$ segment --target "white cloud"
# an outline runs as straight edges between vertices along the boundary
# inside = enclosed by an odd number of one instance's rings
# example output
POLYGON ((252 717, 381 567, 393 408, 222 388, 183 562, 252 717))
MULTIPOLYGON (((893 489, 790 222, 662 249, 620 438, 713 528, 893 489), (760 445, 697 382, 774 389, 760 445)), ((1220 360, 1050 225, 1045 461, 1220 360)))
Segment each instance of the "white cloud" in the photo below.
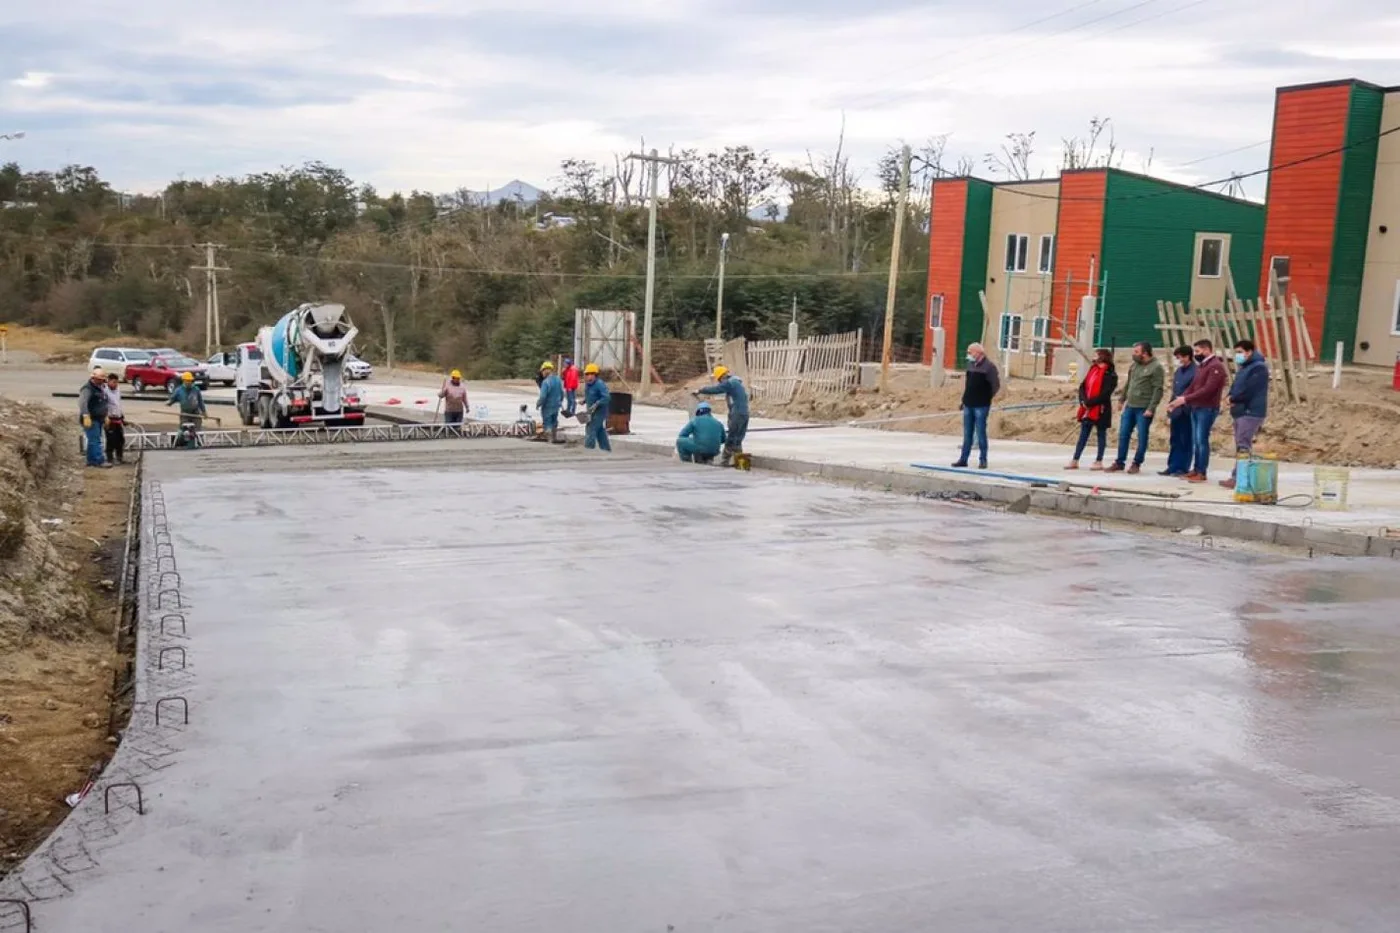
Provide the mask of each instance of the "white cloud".
POLYGON ((1152 148, 1157 173, 1196 182, 1261 166, 1268 148, 1198 160, 1268 138, 1275 85, 1353 76, 1400 85, 1400 31, 1388 0, 1339 0, 1324 14, 1302 0, 1279 0, 1265 17, 1240 0, 1209 2, 1108 0, 1027 30, 1015 28, 1047 15, 1045 8, 959 3, 930 6, 906 0, 881 0, 870 6, 779 2, 745 5, 726 0, 596 0, 585 7, 549 0, 305 0, 295 3, 252 0, 221 10, 217 24, 191 15, 175 0, 128 4, 71 0, 83 28, 46 32, 36 17, 0 12, 0 32, 14 36, 14 49, 0 42, 1 110, 31 129, 19 159, 52 165, 70 158, 93 164, 124 188, 152 188, 174 176, 255 171, 317 157, 383 189, 481 187, 518 177, 546 186, 565 156, 606 160, 645 137, 648 145, 705 148, 746 142, 793 161, 833 148, 844 119, 847 150, 863 169, 888 145, 951 132, 950 154, 982 158, 1007 132, 1037 130, 1037 169, 1053 172, 1063 137, 1083 133, 1091 116, 1110 116, 1128 168, 1139 169, 1152 148))

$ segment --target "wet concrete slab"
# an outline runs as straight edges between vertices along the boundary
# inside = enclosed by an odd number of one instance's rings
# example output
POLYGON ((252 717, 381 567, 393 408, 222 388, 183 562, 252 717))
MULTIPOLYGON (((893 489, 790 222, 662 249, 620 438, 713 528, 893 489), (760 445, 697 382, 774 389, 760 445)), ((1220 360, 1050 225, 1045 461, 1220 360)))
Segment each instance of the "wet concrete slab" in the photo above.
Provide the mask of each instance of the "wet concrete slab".
POLYGON ((1400 584, 1384 565, 1203 552, 1177 543, 793 480, 486 440, 478 447, 380 444, 322 470, 324 449, 228 452, 153 455, 188 601, 191 723, 151 792, 147 816, 131 820, 67 895, 39 905, 40 929, 59 931, 709 931, 1392 931, 1400 927, 1400 635, 1400 584))

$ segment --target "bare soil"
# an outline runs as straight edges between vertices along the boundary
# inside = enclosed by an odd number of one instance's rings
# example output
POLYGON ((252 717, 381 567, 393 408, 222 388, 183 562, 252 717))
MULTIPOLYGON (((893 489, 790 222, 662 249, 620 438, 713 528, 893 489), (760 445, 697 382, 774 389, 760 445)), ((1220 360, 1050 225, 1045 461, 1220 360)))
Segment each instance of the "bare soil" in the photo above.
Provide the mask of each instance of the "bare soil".
MULTIPOLYGON (((1367 370, 1346 371, 1341 389, 1332 390, 1330 374, 1314 373, 1307 383, 1307 400, 1291 405, 1283 402, 1279 385, 1274 389, 1268 418, 1256 441, 1256 450, 1289 461, 1353 467, 1400 468, 1400 392, 1393 391, 1390 374, 1367 370)), ((754 415, 777 419, 814 422, 876 421, 928 414, 934 417, 896 421, 880 426, 885 429, 936 434, 957 434, 961 429, 957 415, 962 389, 961 377, 955 376, 940 389, 894 387, 888 395, 865 389, 831 400, 799 399, 788 405, 753 404, 754 415)), ((988 433, 998 438, 1071 445, 1077 436, 1075 384, 1049 379, 1034 380, 1011 379, 996 406, 1044 404, 1048 407, 992 414, 988 433)), ((702 376, 663 396, 661 402, 671 407, 687 407, 692 400, 690 393, 709 381, 702 376)), ((1223 415, 1215 433, 1216 449, 1225 454, 1233 448, 1228 415, 1223 415)), ((1158 451, 1167 450, 1167 432, 1160 428, 1152 432, 1151 448, 1158 451)))
POLYGON ((0 399, 0 614, 0 876, 12 868, 69 812, 63 797, 82 788, 88 777, 110 757, 115 745, 108 731, 114 668, 123 662, 114 645, 119 578, 133 467, 97 470, 82 467, 75 422, 42 406, 0 399))

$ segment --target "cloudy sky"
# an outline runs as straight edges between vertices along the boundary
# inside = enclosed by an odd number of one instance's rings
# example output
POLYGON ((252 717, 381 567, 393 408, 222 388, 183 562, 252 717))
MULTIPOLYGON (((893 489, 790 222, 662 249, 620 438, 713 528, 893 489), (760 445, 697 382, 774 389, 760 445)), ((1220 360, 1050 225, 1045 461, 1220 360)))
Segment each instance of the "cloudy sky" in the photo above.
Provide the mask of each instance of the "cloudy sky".
POLYGON ((951 132, 950 153, 981 158, 1009 131, 1037 131, 1037 169, 1054 170, 1061 137, 1081 132, 1094 114, 1112 117, 1127 169, 1141 169, 1153 149, 1152 172, 1197 183, 1266 164, 1274 86, 1347 77, 1400 86, 1400 6, 1392 0, 1277 0, 1266 7, 1255 0, 945 0, 579 0, 243 0, 231 4, 196 0, 58 0, 45 4, 5 0, 0 5, 0 133, 26 132, 23 141, 0 142, 0 159, 34 167, 90 163, 124 190, 155 190, 172 178, 241 174, 319 158, 383 189, 484 189, 517 177, 547 187, 565 156, 606 160, 637 145, 706 148, 748 143, 792 162, 833 149, 844 118, 848 147, 857 165, 870 166, 887 145, 951 132))

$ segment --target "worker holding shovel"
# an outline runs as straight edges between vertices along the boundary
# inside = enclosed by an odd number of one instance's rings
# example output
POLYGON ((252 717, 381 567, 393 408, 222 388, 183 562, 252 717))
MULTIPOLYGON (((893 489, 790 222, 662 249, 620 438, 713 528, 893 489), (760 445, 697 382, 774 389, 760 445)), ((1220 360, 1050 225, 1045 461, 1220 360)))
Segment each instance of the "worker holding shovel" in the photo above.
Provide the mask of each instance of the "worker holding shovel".
POLYGON ((467 389, 462 380, 462 373, 454 368, 439 393, 439 400, 443 407, 444 424, 455 425, 462 424, 469 406, 468 401, 467 389))

